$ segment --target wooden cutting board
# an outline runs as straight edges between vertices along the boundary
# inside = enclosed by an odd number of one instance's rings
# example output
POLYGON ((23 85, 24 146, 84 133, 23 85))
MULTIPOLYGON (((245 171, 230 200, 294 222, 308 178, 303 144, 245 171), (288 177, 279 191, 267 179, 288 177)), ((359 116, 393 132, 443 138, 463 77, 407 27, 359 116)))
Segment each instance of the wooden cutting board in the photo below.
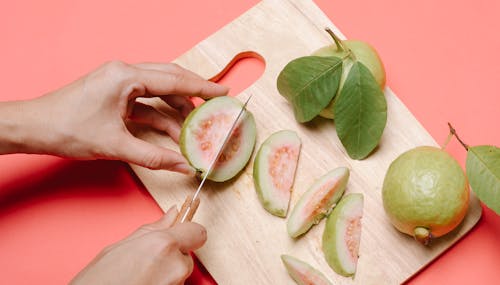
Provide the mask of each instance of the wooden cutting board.
MULTIPOLYGON (((254 114, 258 130, 257 149, 272 132, 284 129, 292 129, 298 133, 303 143, 292 196, 291 207, 295 204, 299 197, 319 176, 336 167, 345 166, 351 169, 351 175, 346 192, 363 192, 365 201, 358 269, 355 279, 342 277, 331 270, 325 261, 321 249, 321 239, 324 226, 324 220, 299 240, 288 238, 285 220, 268 214, 262 207, 255 192, 252 177, 253 157, 239 176, 226 183, 207 183, 201 195, 201 204, 194 220, 206 226, 209 238, 205 246, 196 253, 213 277, 221 284, 293 284, 280 260, 280 254, 290 254, 306 261, 324 273, 335 284, 395 284, 403 282, 421 269, 445 250, 471 229, 481 216, 481 208, 476 197, 472 195, 469 212, 461 226, 450 234, 436 241, 429 247, 420 246, 411 238, 396 231, 385 216, 381 199, 381 187, 385 173, 390 163, 402 152, 419 145, 437 145, 432 138, 390 89, 386 88, 385 92, 388 103, 388 121, 380 145, 372 155, 361 161, 351 160, 338 140, 333 121, 319 118, 306 125, 296 123, 291 107, 277 91, 276 78, 284 66, 292 59, 309 54, 320 47, 332 43, 323 29, 328 26, 339 35, 341 34, 332 23, 311 0, 265 0, 178 58, 177 63, 200 74, 206 78, 217 78, 233 59, 245 56, 261 56, 266 65, 263 75, 249 88, 237 96, 241 101, 254 94, 248 108, 254 114)), ((173 204, 181 205, 188 193, 193 193, 198 184, 197 180, 166 171, 155 171, 132 165, 133 169, 162 209, 166 210, 173 204)), ((166 147, 177 148, 166 135, 143 128, 136 135, 146 140, 166 147)), ((164 107, 160 101, 147 101, 160 109, 164 107)))

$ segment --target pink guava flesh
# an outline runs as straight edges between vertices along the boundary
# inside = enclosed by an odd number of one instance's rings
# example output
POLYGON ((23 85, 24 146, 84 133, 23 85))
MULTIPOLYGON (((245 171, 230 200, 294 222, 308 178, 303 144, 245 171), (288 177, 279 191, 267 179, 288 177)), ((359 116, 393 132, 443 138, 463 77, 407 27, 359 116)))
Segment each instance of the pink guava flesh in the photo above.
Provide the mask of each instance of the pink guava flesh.
POLYGON ((256 139, 256 128, 255 121, 252 114, 247 110, 238 117, 243 105, 237 98, 227 96, 223 96, 208 100, 193 110, 185 120, 182 129, 179 144, 182 153, 193 167, 197 169, 201 175, 208 170, 217 154, 222 146, 225 139, 229 133, 236 119, 239 118, 236 127, 232 132, 228 142, 224 148, 208 178, 213 181, 222 182, 230 179, 237 175, 245 166, 248 162, 252 154, 256 139))
POLYGON ((286 268, 288 273, 297 284, 302 285, 331 285, 331 282, 319 271, 307 263, 292 256, 288 255, 282 255, 281 257, 282 261, 286 268))
POLYGON ((274 187, 284 194, 289 195, 294 179, 295 172, 297 164, 298 157, 300 149, 300 145, 284 145, 277 149, 269 155, 268 160, 270 166, 268 172, 272 180, 274 187))
POLYGON ((357 215, 347 220, 347 229, 345 233, 344 238, 348 250, 350 254, 351 260, 353 263, 357 263, 358 259, 359 247, 359 243, 361 236, 361 216, 357 215))
MULTIPOLYGON (((204 159, 208 162, 212 162, 218 151, 220 146, 224 140, 226 135, 232 124, 233 117, 229 114, 221 113, 222 114, 214 115, 200 122, 199 128, 195 133, 198 144, 204 159)), ((231 136, 228 142, 218 160, 216 166, 220 166, 225 162, 232 159, 233 156, 237 154, 241 144, 241 127, 236 127, 233 131, 231 136)))
POLYGON ((349 176, 349 170, 345 167, 339 167, 330 171, 317 179, 301 197, 294 207, 290 216, 287 222, 287 227, 288 233, 291 237, 295 238, 305 233, 315 224, 328 214, 342 196, 345 190, 349 176))
POLYGON ((361 239, 361 221, 363 213, 363 209, 364 199, 362 193, 350 193, 343 197, 327 218, 322 240, 322 247, 326 261, 333 270, 339 274, 345 276, 351 276, 355 274, 358 260, 359 251, 359 247, 361 239))
POLYGON ((289 205, 290 198, 301 147, 301 143, 300 139, 294 131, 288 130, 284 130, 273 133, 262 144, 255 158, 253 175, 255 188, 259 199, 265 210, 274 215, 280 217, 286 217, 289 205))

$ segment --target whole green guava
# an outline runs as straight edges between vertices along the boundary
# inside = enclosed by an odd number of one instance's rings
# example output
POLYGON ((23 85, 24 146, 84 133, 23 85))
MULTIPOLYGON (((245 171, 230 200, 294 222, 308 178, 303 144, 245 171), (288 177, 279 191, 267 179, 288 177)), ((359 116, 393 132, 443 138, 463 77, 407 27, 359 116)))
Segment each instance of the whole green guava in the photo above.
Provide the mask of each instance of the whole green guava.
POLYGON ((469 185, 463 170, 456 160, 445 151, 439 148, 428 146, 420 146, 403 153, 392 162, 384 179, 382 191, 383 206, 392 224, 400 231, 412 236, 423 244, 428 244, 432 238, 442 236, 457 227, 463 219, 467 211, 469 203, 469 185))

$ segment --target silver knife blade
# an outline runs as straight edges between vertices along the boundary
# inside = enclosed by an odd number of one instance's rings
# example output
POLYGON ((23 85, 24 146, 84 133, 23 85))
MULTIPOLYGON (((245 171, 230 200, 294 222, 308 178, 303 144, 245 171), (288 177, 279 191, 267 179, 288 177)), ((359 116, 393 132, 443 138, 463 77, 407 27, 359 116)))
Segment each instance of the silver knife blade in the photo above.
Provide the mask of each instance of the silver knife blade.
POLYGON ((210 174, 215 166, 220 156, 223 152, 233 132, 238 124, 239 120, 243 114, 246 110, 248 103, 253 95, 252 93, 243 105, 231 127, 224 138, 223 142, 210 164, 208 169, 205 172, 202 179, 185 212, 180 221, 181 223, 184 222, 190 211, 192 205, 199 195, 204 184, 207 178, 210 174))

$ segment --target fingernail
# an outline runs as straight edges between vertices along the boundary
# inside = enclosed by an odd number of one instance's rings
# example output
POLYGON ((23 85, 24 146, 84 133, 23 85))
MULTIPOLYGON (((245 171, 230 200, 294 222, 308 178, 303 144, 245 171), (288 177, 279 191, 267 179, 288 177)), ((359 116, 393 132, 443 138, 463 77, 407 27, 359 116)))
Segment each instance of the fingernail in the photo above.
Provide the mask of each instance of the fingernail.
POLYGON ((222 85, 217 83, 215 84, 217 91, 217 93, 220 93, 225 95, 228 94, 230 88, 224 85, 222 85))
POLYGON ((202 232, 201 230, 201 235, 202 239, 206 241, 208 236, 206 228, 203 227, 202 232))
POLYGON ((174 205, 172 206, 167 210, 165 214, 167 214, 171 212, 172 211, 178 212, 177 211, 177 207, 178 206, 174 205))
POLYGON ((179 172, 190 176, 195 176, 196 172, 194 168, 184 163, 177 163, 179 164, 175 164, 171 169, 173 171, 179 172))

